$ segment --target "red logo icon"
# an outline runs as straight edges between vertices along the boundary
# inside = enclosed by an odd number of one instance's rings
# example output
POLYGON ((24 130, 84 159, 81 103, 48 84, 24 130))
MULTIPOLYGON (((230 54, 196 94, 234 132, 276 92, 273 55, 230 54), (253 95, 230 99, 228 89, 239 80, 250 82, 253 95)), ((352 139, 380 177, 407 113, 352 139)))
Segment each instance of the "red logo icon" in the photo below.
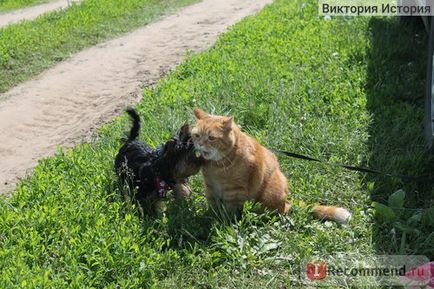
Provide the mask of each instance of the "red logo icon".
POLYGON ((327 275, 327 264, 323 261, 319 261, 317 262, 311 262, 307 263, 306 270, 307 277, 311 280, 320 280, 324 279, 327 275))
POLYGON ((416 268, 413 268, 409 271, 405 273, 405 276, 400 276, 401 283, 406 286, 408 286, 415 285, 413 286, 427 285, 426 289, 427 288, 434 288, 434 262, 431 262, 420 266, 416 268))

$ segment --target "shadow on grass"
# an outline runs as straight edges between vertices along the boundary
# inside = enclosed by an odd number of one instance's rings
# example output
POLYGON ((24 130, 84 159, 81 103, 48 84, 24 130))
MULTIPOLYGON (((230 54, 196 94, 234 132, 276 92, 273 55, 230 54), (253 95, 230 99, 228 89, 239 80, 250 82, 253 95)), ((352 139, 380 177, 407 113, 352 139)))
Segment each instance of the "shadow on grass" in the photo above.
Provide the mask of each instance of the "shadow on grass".
MULTIPOLYGON (((367 95, 367 107, 372 117, 369 145, 370 153, 368 162, 369 166, 386 172, 413 175, 433 174, 433 157, 426 152, 423 130, 427 48, 428 38, 423 28, 408 24, 400 24, 398 18, 373 18, 369 24, 369 31, 371 38, 371 45, 367 57, 368 62, 366 91, 367 95)), ((418 231, 407 235, 403 238, 402 231, 391 222, 387 224, 378 222, 374 227, 373 236, 377 252, 388 254, 423 254, 434 258, 434 249, 432 237, 433 228, 425 226, 417 227, 418 231)), ((405 207, 409 208, 401 218, 403 222, 417 212, 417 208, 426 208, 434 206, 434 195, 433 184, 425 183, 405 183, 398 179, 369 176, 367 180, 368 187, 372 188, 371 200, 386 204, 389 196, 398 189, 402 189, 406 192, 405 207)))
POLYGON ((168 220, 167 221, 167 232, 171 238, 172 242, 171 246, 177 248, 191 247, 193 243, 204 244, 208 242, 211 234, 211 230, 213 225, 217 220, 210 210, 201 211, 197 211, 195 206, 192 204, 193 200, 189 199, 185 200, 177 200, 169 205, 167 211, 168 220))

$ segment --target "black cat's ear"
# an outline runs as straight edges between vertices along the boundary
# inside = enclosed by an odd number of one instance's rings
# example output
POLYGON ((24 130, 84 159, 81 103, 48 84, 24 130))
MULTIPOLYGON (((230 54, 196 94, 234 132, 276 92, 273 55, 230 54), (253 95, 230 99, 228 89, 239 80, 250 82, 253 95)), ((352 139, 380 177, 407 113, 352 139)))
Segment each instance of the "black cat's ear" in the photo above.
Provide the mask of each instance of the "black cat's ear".
POLYGON ((176 141, 174 139, 170 139, 170 140, 166 142, 163 148, 163 149, 162 153, 164 158, 168 158, 172 156, 176 149, 176 141))
POLYGON ((185 123, 181 128, 178 134, 178 137, 181 142, 185 142, 189 140, 191 136, 191 128, 189 124, 187 123, 185 123))
POLYGON ((222 120, 223 126, 223 131, 228 132, 232 130, 233 126, 233 117, 225 117, 223 121, 222 120))
POLYGON ((199 108, 194 108, 193 111, 196 118, 198 120, 205 118, 209 116, 209 114, 208 114, 201 109, 199 108))

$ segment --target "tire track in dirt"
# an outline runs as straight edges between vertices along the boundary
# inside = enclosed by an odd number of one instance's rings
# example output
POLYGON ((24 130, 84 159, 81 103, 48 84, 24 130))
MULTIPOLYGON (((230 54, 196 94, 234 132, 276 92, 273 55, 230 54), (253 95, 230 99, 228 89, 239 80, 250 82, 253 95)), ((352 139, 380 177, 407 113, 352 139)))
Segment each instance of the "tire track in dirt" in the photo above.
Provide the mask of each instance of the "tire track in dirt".
POLYGON ((25 176, 37 164, 37 160, 55 153, 57 144, 68 148, 93 133, 94 129, 122 112, 124 107, 137 102, 141 96, 143 87, 151 85, 161 78, 163 72, 167 72, 181 61, 187 49, 196 52, 206 48, 213 44, 217 36, 233 24, 248 15, 255 13, 273 0, 206 0, 187 7, 174 14, 136 30, 124 36, 85 50, 41 74, 35 79, 24 83, 5 93, 0 95, 0 193, 12 189, 18 178, 25 176))

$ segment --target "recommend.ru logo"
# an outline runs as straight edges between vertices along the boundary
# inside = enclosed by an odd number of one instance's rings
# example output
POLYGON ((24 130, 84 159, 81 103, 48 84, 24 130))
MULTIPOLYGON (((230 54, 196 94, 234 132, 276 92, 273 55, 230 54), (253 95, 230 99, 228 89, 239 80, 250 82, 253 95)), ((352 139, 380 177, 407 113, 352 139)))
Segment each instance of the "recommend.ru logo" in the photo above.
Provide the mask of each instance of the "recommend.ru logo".
POLYGON ((434 273, 427 257, 418 255, 392 255, 388 256, 384 255, 362 256, 354 254, 341 254, 322 256, 313 256, 302 261, 300 265, 300 280, 307 285, 314 286, 341 286, 345 285, 358 286, 379 286, 383 285, 392 286, 429 286, 432 278, 434 278, 434 273))

